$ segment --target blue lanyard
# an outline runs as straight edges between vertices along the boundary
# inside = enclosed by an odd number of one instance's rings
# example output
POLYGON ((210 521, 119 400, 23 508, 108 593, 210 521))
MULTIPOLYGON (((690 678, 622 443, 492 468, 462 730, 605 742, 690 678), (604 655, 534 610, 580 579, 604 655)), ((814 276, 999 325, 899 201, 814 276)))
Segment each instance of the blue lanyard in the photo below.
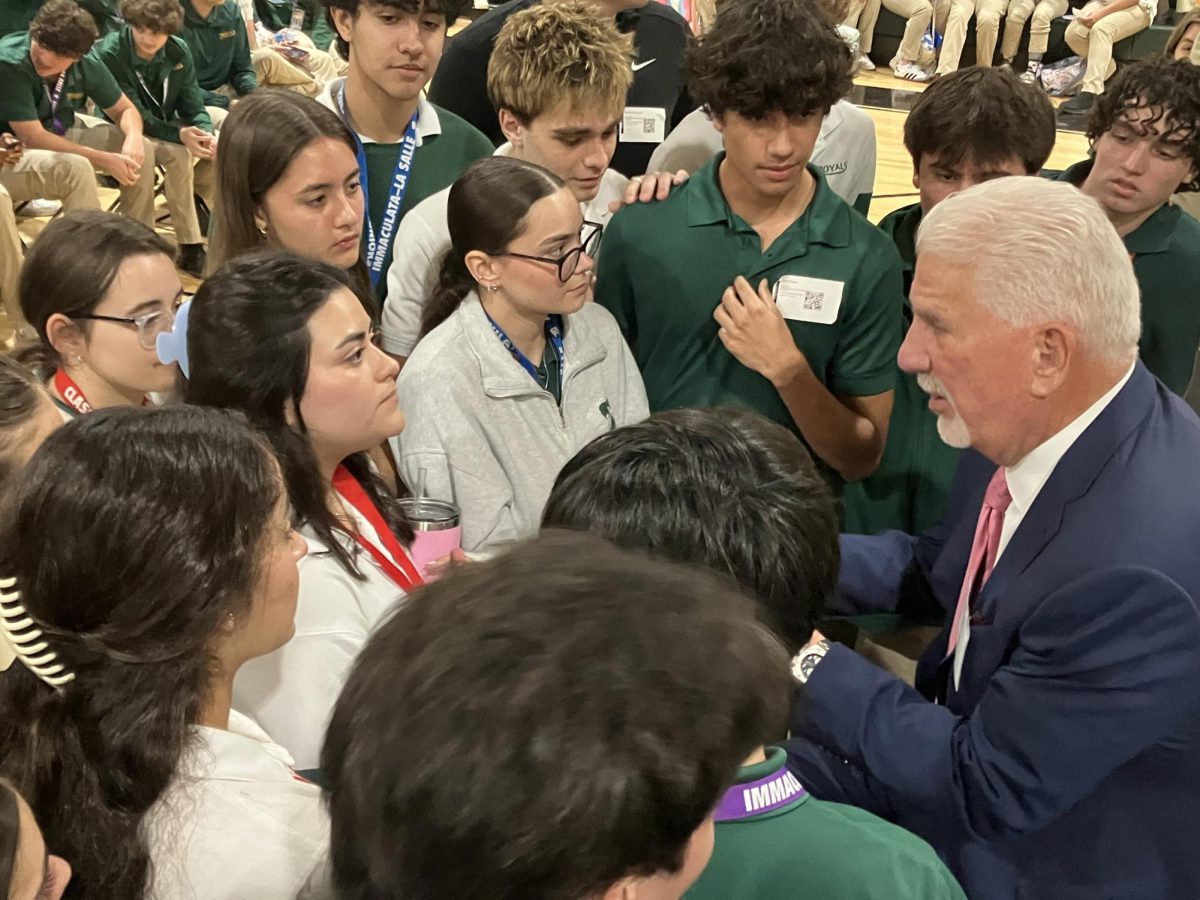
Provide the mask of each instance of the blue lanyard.
MULTIPOLYGON (((366 261, 372 288, 376 288, 381 277, 396 231, 397 222, 407 190, 414 155, 416 151, 418 112, 413 114, 400 145, 400 150, 378 235, 370 218, 370 198, 367 163, 364 145, 358 134, 350 129, 355 141, 361 188, 365 200, 364 215, 367 240, 366 261)), ((349 128, 345 102, 345 87, 338 96, 339 112, 349 128)))
MULTIPOLYGON (((557 365, 558 391, 557 395, 561 400, 565 363, 565 352, 562 331, 562 318, 558 315, 547 316, 546 329, 547 337, 555 354, 557 365)), ((500 327, 485 310, 489 323, 503 346, 510 354, 531 376, 541 386, 541 380, 538 374, 538 369, 511 340, 500 327)))

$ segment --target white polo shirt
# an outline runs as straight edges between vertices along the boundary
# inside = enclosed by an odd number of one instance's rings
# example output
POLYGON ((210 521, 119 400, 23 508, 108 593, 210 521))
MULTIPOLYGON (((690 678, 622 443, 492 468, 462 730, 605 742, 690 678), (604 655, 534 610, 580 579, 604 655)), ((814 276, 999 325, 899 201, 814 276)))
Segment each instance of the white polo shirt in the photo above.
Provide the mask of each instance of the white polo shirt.
MULTIPOLYGON (((876 139, 874 123, 868 114, 847 100, 841 100, 833 106, 823 121, 810 162, 822 171, 831 189, 846 202, 862 211, 873 192, 876 166, 876 139)), ((692 112, 679 123, 651 157, 648 172, 684 170, 692 174, 705 165, 724 148, 723 139, 702 107, 692 112)))
POLYGON ((146 817, 145 828, 152 861, 151 900, 324 900, 335 897, 329 881, 328 859, 330 826, 318 787, 295 776, 290 756, 247 718, 232 711, 228 731, 196 725, 193 744, 184 752, 175 780, 146 817))
MULTIPOLYGON (((450 187, 427 198, 411 210, 400 223, 395 241, 394 259, 387 276, 387 292, 382 317, 381 335, 383 348, 393 355, 410 356, 417 342, 424 306, 435 284, 442 259, 451 246, 447 210, 450 187)), ((579 206, 584 220, 606 225, 612 215, 608 204, 622 199, 629 179, 613 169, 607 169, 601 178, 597 196, 579 206)), ((507 143, 496 149, 495 156, 511 156, 512 144, 507 143)))

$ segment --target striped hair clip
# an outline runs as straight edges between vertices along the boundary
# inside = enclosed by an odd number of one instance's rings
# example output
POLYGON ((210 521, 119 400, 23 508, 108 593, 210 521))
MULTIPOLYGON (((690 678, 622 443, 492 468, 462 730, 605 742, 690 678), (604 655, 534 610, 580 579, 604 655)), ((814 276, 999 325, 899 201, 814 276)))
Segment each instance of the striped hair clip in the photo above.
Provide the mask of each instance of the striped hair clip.
POLYGON ((0 579, 0 672, 8 671, 14 661, 18 660, 44 683, 58 690, 75 679, 75 675, 59 662, 57 655, 43 639, 43 632, 38 629, 20 600, 20 594, 15 590, 16 582, 15 578, 0 579))

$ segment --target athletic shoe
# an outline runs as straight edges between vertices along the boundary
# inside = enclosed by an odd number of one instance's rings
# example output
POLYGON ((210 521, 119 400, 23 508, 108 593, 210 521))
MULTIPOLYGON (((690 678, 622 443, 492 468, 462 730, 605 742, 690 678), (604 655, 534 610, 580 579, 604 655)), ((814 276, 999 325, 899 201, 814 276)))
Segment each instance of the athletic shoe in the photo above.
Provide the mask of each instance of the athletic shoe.
POLYGON ((867 54, 860 54, 856 63, 856 67, 858 71, 871 72, 876 71, 876 66, 867 54))
POLYGON ((16 214, 22 218, 43 217, 53 217, 61 210, 62 206, 61 202, 47 199, 34 199, 22 205, 16 214))

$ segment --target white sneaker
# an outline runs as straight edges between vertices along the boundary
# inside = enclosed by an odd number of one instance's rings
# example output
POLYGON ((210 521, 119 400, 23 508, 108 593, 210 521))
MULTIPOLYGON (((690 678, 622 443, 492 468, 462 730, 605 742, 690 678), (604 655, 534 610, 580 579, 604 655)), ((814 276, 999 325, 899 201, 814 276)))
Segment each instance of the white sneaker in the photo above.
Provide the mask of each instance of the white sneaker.
POLYGON ((1034 84, 1038 82, 1038 73, 1032 70, 1027 69, 1018 76, 1020 82, 1027 84, 1034 84))
POLYGON ((900 78, 918 83, 926 83, 932 80, 934 76, 934 72, 915 63, 905 63, 894 73, 900 78))
POLYGON ((866 54, 860 54, 856 63, 856 70, 858 71, 871 72, 876 71, 876 66, 866 54))
POLYGON ((18 216, 26 218, 41 217, 51 217, 57 214, 61 210, 62 206, 61 202, 43 199, 34 199, 23 205, 17 213, 18 216))

